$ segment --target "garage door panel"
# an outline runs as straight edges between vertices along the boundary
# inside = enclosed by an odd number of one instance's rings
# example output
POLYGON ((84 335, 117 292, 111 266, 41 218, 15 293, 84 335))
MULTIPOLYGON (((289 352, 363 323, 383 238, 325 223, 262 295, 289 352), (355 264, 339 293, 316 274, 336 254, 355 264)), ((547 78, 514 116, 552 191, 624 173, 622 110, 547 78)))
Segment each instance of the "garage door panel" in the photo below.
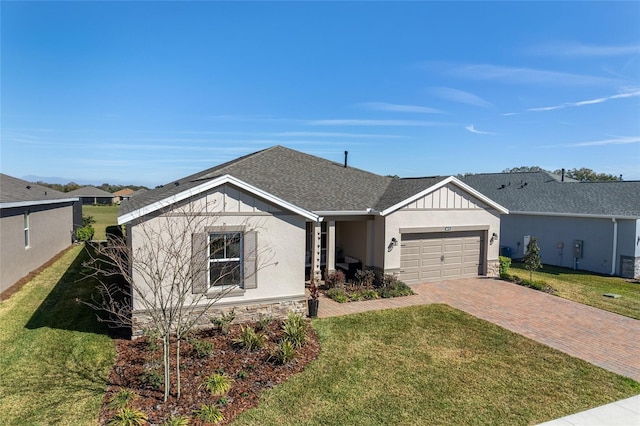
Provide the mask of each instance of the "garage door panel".
POLYGON ((453 234, 406 234, 402 235, 401 258, 401 266, 400 279, 408 284, 469 276, 474 276, 482 273, 482 239, 478 232, 462 232, 453 234))

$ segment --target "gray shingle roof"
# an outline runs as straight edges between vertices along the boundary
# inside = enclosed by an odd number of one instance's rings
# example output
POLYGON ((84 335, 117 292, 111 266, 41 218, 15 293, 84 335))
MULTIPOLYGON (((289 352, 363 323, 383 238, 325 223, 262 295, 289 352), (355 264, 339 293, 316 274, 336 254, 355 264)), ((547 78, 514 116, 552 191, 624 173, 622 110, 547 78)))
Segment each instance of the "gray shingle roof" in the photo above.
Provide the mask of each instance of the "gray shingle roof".
POLYGON ((104 198, 109 197, 113 198, 113 194, 98 188, 90 186, 87 186, 65 193, 70 196, 79 197, 102 197, 104 198))
POLYGON ((560 182, 556 177, 544 172, 529 172, 527 173, 503 173, 470 175, 460 179, 470 186, 507 208, 513 213, 524 212, 598 215, 607 216, 627 216, 640 217, 640 181, 582 182, 560 182))
POLYGON ((4 174, 0 174, 0 203, 33 202, 38 202, 62 199, 74 198, 74 197, 59 191, 4 174))
POLYGON ((378 210, 382 210, 395 205, 447 178, 443 176, 438 177, 411 178, 393 179, 380 199, 375 207, 378 210))
POLYGON ((203 171, 141 194, 121 204, 120 215, 127 213, 192 188, 214 178, 228 174, 232 176, 306 210, 314 212, 331 211, 363 211, 369 208, 380 209, 387 208, 429 187, 443 178, 401 179, 382 176, 324 159, 280 146, 274 146, 203 171))

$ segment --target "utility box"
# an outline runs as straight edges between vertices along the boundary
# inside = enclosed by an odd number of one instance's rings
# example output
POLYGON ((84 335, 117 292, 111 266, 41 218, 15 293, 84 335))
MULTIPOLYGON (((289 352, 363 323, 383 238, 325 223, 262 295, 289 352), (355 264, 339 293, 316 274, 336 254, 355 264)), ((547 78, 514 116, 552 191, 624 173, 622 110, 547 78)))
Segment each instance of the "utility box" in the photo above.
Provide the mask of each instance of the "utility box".
POLYGON ((574 258, 582 258, 583 256, 583 240, 574 240, 574 246, 573 244, 574 250, 574 258))

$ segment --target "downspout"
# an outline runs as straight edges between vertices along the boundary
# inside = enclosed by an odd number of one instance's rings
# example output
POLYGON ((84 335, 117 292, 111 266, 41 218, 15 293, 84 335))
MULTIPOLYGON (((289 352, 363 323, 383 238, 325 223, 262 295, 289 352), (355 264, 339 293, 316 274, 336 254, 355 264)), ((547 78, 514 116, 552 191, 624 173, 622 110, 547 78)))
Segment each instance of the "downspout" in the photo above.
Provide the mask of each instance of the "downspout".
POLYGON ((612 218, 613 226, 613 247, 612 254, 611 271, 610 275, 615 275, 616 266, 617 248, 617 222, 615 218, 612 218))

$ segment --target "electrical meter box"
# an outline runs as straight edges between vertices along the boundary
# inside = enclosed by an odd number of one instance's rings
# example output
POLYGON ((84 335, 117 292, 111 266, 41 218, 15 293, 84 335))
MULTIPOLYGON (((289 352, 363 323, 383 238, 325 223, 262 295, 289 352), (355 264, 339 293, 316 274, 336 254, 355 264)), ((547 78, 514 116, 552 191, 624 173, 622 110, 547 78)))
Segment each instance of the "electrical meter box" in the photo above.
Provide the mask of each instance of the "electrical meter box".
POLYGON ((583 240, 574 240, 574 258, 582 258, 583 256, 583 240))

